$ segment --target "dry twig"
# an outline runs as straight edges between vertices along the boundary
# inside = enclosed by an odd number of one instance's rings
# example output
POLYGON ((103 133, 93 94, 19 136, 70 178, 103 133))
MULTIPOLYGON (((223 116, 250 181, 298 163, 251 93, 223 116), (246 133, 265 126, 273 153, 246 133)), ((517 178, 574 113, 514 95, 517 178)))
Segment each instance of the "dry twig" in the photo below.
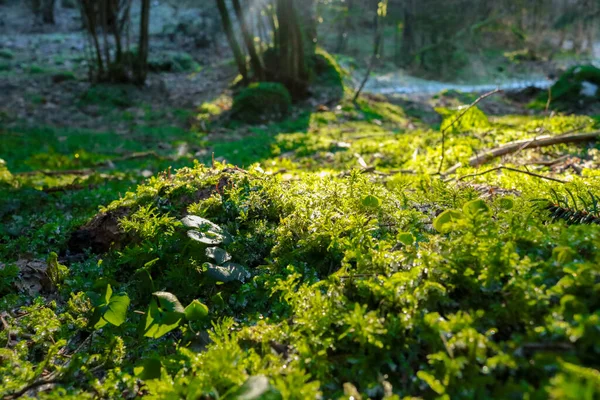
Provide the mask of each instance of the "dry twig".
POLYGON ((441 158, 437 173, 437 174, 441 174, 445 157, 446 132, 458 122, 469 110, 475 106, 480 102, 486 98, 502 91, 501 89, 496 89, 493 91, 489 92, 482 95, 478 98, 472 103, 461 111, 451 123, 442 130, 442 143, 441 158))
POLYGON ((557 178, 555 178, 538 174, 529 171, 521 170, 516 168, 504 166, 499 166, 481 172, 470 174, 465 175, 457 178, 456 181, 461 181, 468 178, 475 177, 487 174, 496 171, 502 170, 506 170, 525 174, 531 176, 539 178, 557 182, 564 184, 568 182, 557 178))
MULTIPOLYGON (((596 140, 600 137, 600 131, 596 131, 588 133, 538 137, 532 140, 531 139, 515 141, 486 151, 478 155, 473 157, 469 160, 468 165, 472 167, 476 167, 484 164, 496 158, 519 151, 519 150, 545 147, 559 144, 576 143, 588 142, 596 140)), ((455 173, 457 169, 463 166, 461 162, 446 170, 443 175, 447 175, 455 173)))

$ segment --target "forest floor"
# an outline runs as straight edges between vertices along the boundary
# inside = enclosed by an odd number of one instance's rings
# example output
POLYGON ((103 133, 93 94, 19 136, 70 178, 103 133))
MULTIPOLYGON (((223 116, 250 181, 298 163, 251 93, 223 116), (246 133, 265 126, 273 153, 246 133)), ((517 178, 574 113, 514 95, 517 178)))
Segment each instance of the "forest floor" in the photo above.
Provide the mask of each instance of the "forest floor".
POLYGON ((26 396, 60 400, 87 398, 327 399, 474 398, 595 398, 600 391, 599 368, 600 162, 598 105, 568 112, 529 108, 539 91, 496 93, 478 101, 478 94, 453 91, 415 96, 364 94, 353 104, 350 87, 341 99, 313 98, 297 104, 285 119, 250 125, 230 118, 233 66, 216 55, 213 60, 199 57, 190 43, 184 57, 168 36, 155 35, 155 50, 184 71, 153 73, 146 88, 86 84, 82 40, 70 21, 59 22, 60 32, 30 32, 40 28, 25 25, 25 16, 10 22, 24 32, 0 36, 0 276, 0 396, 5 400, 26 396), (540 140, 563 138, 590 134, 583 140, 536 148, 540 140), (514 151, 486 159, 489 150, 512 143, 514 151))

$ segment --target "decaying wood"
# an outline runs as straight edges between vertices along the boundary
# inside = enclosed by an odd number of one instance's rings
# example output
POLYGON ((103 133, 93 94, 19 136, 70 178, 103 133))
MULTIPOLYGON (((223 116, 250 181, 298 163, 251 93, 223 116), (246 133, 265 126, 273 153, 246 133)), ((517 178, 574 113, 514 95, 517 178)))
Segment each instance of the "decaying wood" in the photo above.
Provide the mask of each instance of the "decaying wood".
MULTIPOLYGON (((573 134, 554 136, 545 136, 532 139, 521 140, 512 142, 506 144, 486 151, 470 158, 468 165, 472 167, 477 167, 487 163, 496 158, 500 157, 525 149, 529 149, 545 147, 559 144, 576 143, 583 143, 597 140, 600 136, 600 131, 590 132, 591 133, 573 134)), ((455 173, 458 168, 462 167, 463 163, 458 163, 443 173, 443 175, 449 175, 455 173)))

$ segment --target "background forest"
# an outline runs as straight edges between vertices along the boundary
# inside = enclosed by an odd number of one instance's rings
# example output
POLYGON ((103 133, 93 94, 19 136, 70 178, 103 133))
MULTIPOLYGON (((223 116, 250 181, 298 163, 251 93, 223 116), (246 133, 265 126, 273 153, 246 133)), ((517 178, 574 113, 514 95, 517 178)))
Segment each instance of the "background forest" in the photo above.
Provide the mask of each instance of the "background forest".
POLYGON ((0 398, 79 399, 525 399, 598 399, 600 395, 600 57, 599 0, 0 0, 0 398))

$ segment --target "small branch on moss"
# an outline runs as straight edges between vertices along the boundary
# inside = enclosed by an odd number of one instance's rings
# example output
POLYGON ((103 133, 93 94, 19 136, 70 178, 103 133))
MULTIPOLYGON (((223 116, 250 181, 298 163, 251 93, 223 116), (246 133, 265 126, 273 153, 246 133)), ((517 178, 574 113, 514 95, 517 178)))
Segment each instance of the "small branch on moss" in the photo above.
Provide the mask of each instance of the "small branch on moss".
MULTIPOLYGON (((484 164, 496 158, 513 153, 526 148, 530 149, 550 146, 559 144, 578 143, 596 141, 600 136, 600 131, 597 131, 588 133, 538 137, 532 140, 531 139, 515 141, 486 151, 479 155, 472 157, 467 164, 472 167, 476 167, 484 164)), ((458 163, 443 173, 443 175, 449 175, 455 173, 457 169, 463 166, 462 163, 458 163)))
POLYGON ((495 94, 502 92, 502 89, 496 89, 493 91, 489 92, 482 95, 467 107, 462 110, 451 123, 442 130, 442 143, 441 158, 437 173, 437 174, 441 174, 445 157, 446 133, 449 129, 455 125, 459 120, 463 118, 466 113, 472 108, 476 106, 481 101, 495 94))
POLYGON ((27 393, 27 392, 40 386, 47 385, 47 384, 54 385, 58 384, 63 383, 61 379, 51 380, 53 379, 48 380, 42 379, 29 384, 25 387, 18 391, 11 394, 6 395, 2 397, 2 400, 13 400, 18 398, 22 396, 27 393))
POLYGON ((570 157, 572 156, 569 155, 566 155, 550 160, 543 160, 533 161, 526 163, 520 165, 527 166, 531 165, 548 166, 553 166, 561 162, 566 160, 570 157))
POLYGON ((502 170, 506 170, 525 174, 531 176, 556 182, 564 184, 568 182, 560 179, 542 175, 531 172, 510 167, 503 166, 499 166, 477 173, 469 174, 456 178, 457 181, 461 181, 470 178, 480 176, 496 171, 502 170))

